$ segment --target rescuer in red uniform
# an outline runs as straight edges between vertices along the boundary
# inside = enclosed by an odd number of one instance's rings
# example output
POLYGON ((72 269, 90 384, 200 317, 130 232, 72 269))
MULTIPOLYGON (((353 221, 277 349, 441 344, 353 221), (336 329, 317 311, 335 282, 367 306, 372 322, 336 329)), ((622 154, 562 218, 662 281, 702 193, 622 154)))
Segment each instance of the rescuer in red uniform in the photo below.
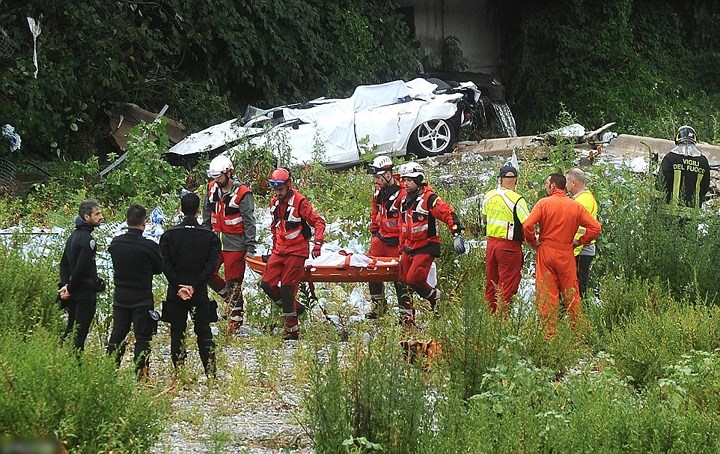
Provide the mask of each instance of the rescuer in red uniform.
POLYGON ((312 258, 320 257, 326 224, 324 219, 316 213, 308 200, 293 187, 289 170, 284 168, 277 168, 271 175, 269 183, 275 194, 270 203, 270 208, 272 219, 270 227, 273 239, 273 247, 262 278, 261 287, 275 304, 282 307, 285 325, 282 336, 284 340, 297 340, 299 336, 298 311, 303 309, 295 298, 299 285, 304 274, 304 263, 310 254, 309 243, 314 231, 314 246, 312 250, 312 258))

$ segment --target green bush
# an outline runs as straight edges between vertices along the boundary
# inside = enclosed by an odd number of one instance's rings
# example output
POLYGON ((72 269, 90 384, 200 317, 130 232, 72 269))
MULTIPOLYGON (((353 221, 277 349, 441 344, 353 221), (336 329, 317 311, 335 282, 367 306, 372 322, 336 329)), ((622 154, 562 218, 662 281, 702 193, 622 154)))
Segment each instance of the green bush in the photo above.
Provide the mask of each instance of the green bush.
POLYGON ((58 277, 58 268, 53 263, 53 258, 56 254, 28 259, 21 256, 21 249, 19 245, 28 239, 20 234, 15 247, 8 247, 0 244, 0 254, 4 257, 0 262, 0 295, 2 295, 2 304, 0 304, 0 333, 5 333, 13 331, 24 333, 42 327, 54 332, 59 332, 61 327, 59 306, 56 302, 58 277))
POLYGON ((600 344, 604 341, 604 337, 617 329, 622 330, 625 323, 629 322, 638 312, 647 311, 661 313, 673 306, 675 303, 665 285, 661 285, 659 278, 649 282, 641 279, 628 279, 624 277, 604 276, 599 286, 598 297, 603 303, 590 305, 587 313, 600 344))
POLYGON ((416 452, 419 446, 420 433, 427 428, 432 413, 421 368, 408 364, 396 333, 386 331, 367 341, 361 336, 351 339, 352 345, 344 360, 340 361, 336 343, 330 347, 330 360, 326 363, 318 362, 313 366, 309 391, 306 395, 307 410, 316 450, 320 452, 337 452, 345 440, 361 438, 380 445, 384 451, 400 453, 416 452))
POLYGON ((598 255, 593 264, 593 275, 623 276, 627 280, 638 279, 652 281, 656 279, 663 285, 667 285, 672 295, 677 299, 689 294, 712 303, 718 299, 718 290, 713 280, 704 278, 713 274, 716 269, 716 252, 720 246, 720 218, 710 212, 700 212, 692 219, 680 219, 664 212, 659 202, 660 194, 655 188, 654 176, 633 175, 626 169, 618 171, 602 166, 588 168, 589 184, 599 203, 599 217, 603 225, 603 232, 597 240, 598 255))
POLYGON ((107 451, 145 453, 158 440, 168 409, 167 398, 155 395, 154 391, 139 386, 131 372, 118 374, 113 361, 105 356, 94 356, 88 351, 80 361, 72 351, 59 345, 55 334, 41 329, 30 335, 6 332, 0 337, 0 364, 3 370, 3 377, 0 381, 0 437, 14 439, 56 439, 67 444, 72 452, 94 453, 107 451))
POLYGON ((608 336, 605 349, 616 358, 618 369, 622 375, 633 377, 633 383, 642 388, 663 375, 664 367, 678 362, 682 355, 692 350, 712 351, 720 342, 720 307, 715 306, 709 307, 684 303, 676 303, 661 311, 651 307, 644 307, 636 311, 633 317, 627 320, 620 329, 615 329, 608 336))
POLYGON ((643 2, 624 0, 599 4, 585 0, 563 0, 539 9, 526 3, 518 16, 516 7, 512 9, 512 25, 518 27, 507 46, 516 50, 501 74, 506 83, 510 103, 524 130, 520 133, 529 134, 550 130, 554 108, 548 109, 547 100, 552 99, 578 114, 577 122, 593 128, 612 121, 617 122, 620 130, 628 133, 669 138, 680 124, 693 124, 710 141, 714 140, 711 116, 717 114, 718 83, 709 77, 709 71, 718 59, 718 39, 700 30, 718 20, 718 9, 703 2, 691 2, 681 5, 670 2, 643 2), (603 17, 602 24, 597 23, 597 17, 603 17))

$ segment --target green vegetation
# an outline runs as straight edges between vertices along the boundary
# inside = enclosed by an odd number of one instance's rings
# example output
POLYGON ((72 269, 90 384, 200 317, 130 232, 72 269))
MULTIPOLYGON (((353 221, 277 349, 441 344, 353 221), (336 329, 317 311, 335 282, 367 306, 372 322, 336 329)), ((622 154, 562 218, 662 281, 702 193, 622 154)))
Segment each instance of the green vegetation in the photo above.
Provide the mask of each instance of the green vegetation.
POLYGON ((109 113, 116 103, 133 102, 156 112, 165 104, 171 107, 168 115, 182 121, 192 132, 226 119, 233 113, 242 114, 248 102, 265 107, 319 97, 346 94, 357 85, 400 78, 414 71, 416 51, 406 26, 388 1, 355 2, 348 0, 299 0, 187 2, 180 0, 160 2, 76 2, 71 5, 32 0, 3 5, 3 29, 17 45, 16 51, 2 60, 0 67, 0 120, 13 124, 23 140, 23 150, 37 157, 76 160, 111 151, 106 141, 109 113), (41 21, 42 32, 38 39, 38 78, 34 78, 32 36, 28 28, 27 15, 41 21))
POLYGON ((620 0, 600 3, 588 0, 561 0, 538 7, 535 2, 528 1, 508 7, 504 24, 507 28, 508 65, 501 71, 510 105, 513 109, 521 134, 533 134, 547 130, 561 104, 577 114, 577 120, 591 130, 611 121, 617 122, 617 130, 627 133, 666 138, 671 138, 679 125, 692 123, 705 142, 720 143, 717 124, 720 89, 714 68, 720 64, 720 38, 711 31, 717 29, 720 11, 716 3, 701 1, 675 2, 668 1, 620 0))
MULTIPOLYGON (((720 241, 720 220, 709 210, 694 220, 680 222, 658 211, 653 178, 597 162, 586 169, 589 183, 599 202, 604 231, 599 239, 591 289, 583 304, 588 327, 577 337, 563 321, 554 340, 546 342, 532 302, 517 298, 507 319, 489 316, 484 301, 484 252, 479 246, 459 258, 451 250, 446 229, 438 265, 442 317, 435 319, 420 305, 418 334, 400 331, 391 317, 372 324, 352 321, 346 304, 351 286, 327 285, 317 295, 339 316, 342 330, 318 316, 303 320, 303 336, 291 359, 292 377, 285 374, 287 350, 272 332, 280 320, 262 295, 248 297, 248 322, 256 329, 249 341, 218 338, 218 362, 232 386, 199 384, 196 361, 190 361, 175 379, 182 386, 218 394, 221 406, 172 412, 168 407, 175 383, 166 383, 169 359, 152 367, 160 372, 149 386, 136 383, 128 367, 117 371, 101 350, 108 328, 108 295, 103 295, 87 352, 79 359, 59 342, 63 318, 54 302, 58 259, 64 240, 50 235, 39 257, 28 255, 22 231, 2 244, 0 270, 0 441, 12 437, 60 440, 77 452, 148 452, 170 421, 181 421, 192 430, 212 432, 203 441, 216 452, 233 443, 236 435, 220 427, 219 418, 255 401, 276 398, 285 386, 302 392, 301 414, 317 452, 718 452, 720 421, 720 332, 717 289, 713 280, 720 241), (440 350, 411 362, 399 343, 409 337, 436 341, 440 350), (259 359, 257 368, 231 363, 223 350, 241 343, 259 359)), ((193 111, 197 124, 209 124, 252 97, 273 102, 307 93, 339 93, 365 78, 389 76, 412 52, 384 26, 395 21, 378 2, 358 5, 315 2, 272 2, 248 6, 252 21, 239 8, 121 3, 54 10, 47 16, 44 47, 56 50, 57 62, 41 52, 42 83, 27 76, 31 65, 25 56, 0 68, 5 98, 0 113, 24 119, 20 132, 33 131, 26 143, 32 150, 56 150, 62 159, 88 157, 108 106, 135 93, 154 105, 175 101, 193 111), (298 18, 292 47, 275 27, 277 18, 298 18), (114 48, 122 58, 91 65, 100 48, 114 48), (330 22, 334 41, 325 44, 316 25, 330 22), (128 29, 128 36, 106 31, 108 20, 128 29), (60 32, 73 29, 77 39, 70 44, 60 32), (171 79, 170 67, 191 78, 171 79), (333 46, 343 55, 332 67, 333 46), (380 39, 392 49, 370 46, 380 39), (89 73, 105 82, 92 84, 89 73), (263 36, 263 46, 249 50, 263 36), (385 59, 371 53, 391 52, 385 59)), ((535 9, 537 23, 521 19, 521 60, 509 90, 529 128, 547 129, 572 120, 591 125, 618 120, 623 131, 669 136, 679 123, 693 122, 708 140, 718 142, 717 86, 708 69, 717 61, 718 37, 707 30, 718 17, 693 2, 679 14, 667 3, 620 1, 602 5, 580 0, 535 9), (595 50, 587 59, 587 30, 592 30, 595 50), (682 61, 693 70, 677 71, 677 55, 689 55, 682 61), (668 33, 651 33, 651 27, 665 27, 668 33), (563 104, 549 109, 548 98, 563 104)), ((2 226, 70 226, 79 202, 88 197, 100 199, 109 220, 120 220, 128 203, 141 203, 173 214, 182 185, 195 190, 204 179, 201 167, 188 174, 157 159, 168 143, 161 123, 136 127, 126 161, 105 180, 98 179, 99 157, 64 163, 61 176, 34 186, 26 196, 0 199, 2 226)), ((335 174, 313 165, 292 169, 295 182, 332 225, 327 240, 368 242, 369 177, 359 168, 335 174)), ((481 240, 475 196, 495 185, 494 178, 476 178, 496 171, 497 163, 451 160, 447 167, 426 166, 432 185, 461 213, 469 240, 481 240), (471 176, 443 181, 441 173, 471 176)), ((559 143, 544 161, 523 156, 519 189, 531 206, 539 199, 546 174, 570 168, 574 155, 568 144, 559 143)), ((269 197, 265 181, 277 157, 288 158, 283 144, 234 156, 240 177, 253 184, 258 207, 266 207, 269 197)), ((8 4, 12 36, 19 39, 25 14, 8 4)), ((453 40, 447 41, 448 60, 457 63, 453 40)), ((30 3, 30 10, 47 13, 45 3, 30 3)))

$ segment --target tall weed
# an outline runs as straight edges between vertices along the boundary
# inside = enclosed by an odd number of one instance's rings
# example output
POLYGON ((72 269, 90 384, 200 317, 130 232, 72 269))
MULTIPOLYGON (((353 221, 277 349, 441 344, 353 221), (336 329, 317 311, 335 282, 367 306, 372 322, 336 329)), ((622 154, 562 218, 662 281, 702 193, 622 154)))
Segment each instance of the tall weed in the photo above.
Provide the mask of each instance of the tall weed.
POLYGON ((664 367, 677 362, 683 355, 693 350, 711 351, 720 344, 720 307, 715 306, 691 305, 685 302, 677 302, 661 312, 647 306, 638 310, 632 318, 628 319, 621 329, 615 329, 608 335, 605 349, 615 357, 620 374, 632 377, 635 385, 643 387, 662 376, 664 367))
POLYGON ((417 451, 420 435, 427 426, 430 414, 428 396, 420 367, 408 365, 400 347, 397 333, 383 332, 373 339, 364 339, 362 335, 351 339, 352 345, 347 353, 346 366, 340 358, 337 346, 331 346, 330 359, 326 364, 316 363, 312 370, 310 388, 306 396, 310 425, 313 429, 315 448, 318 452, 337 452, 347 439, 364 437, 367 441, 378 444, 387 452, 408 453, 417 451))
POLYGON ((0 339, 0 361, 3 371, 3 378, 0 382, 0 437, 15 439, 56 439, 67 444, 73 452, 89 453, 106 452, 146 452, 158 439, 169 407, 167 399, 139 386, 131 372, 117 374, 113 361, 103 355, 95 356, 88 351, 80 361, 69 348, 60 346, 55 335, 41 329, 28 336, 17 333, 5 333, 0 339))
POLYGON ((675 305, 674 301, 668 290, 666 285, 662 285, 658 277, 651 281, 633 278, 629 279, 621 275, 620 277, 604 276, 601 280, 598 293, 601 303, 597 305, 590 305, 587 313, 599 342, 603 341, 605 336, 609 335, 614 330, 623 328, 624 324, 630 321, 638 312, 647 311, 661 313, 675 305))
POLYGON ((10 331, 27 332, 41 326, 58 333, 61 327, 59 305, 56 303, 58 272, 50 257, 39 257, 28 259, 22 257, 19 249, 4 246, 0 244, 0 253, 4 257, 0 262, 0 295, 2 295, 2 304, 0 304, 0 333, 5 333, 10 331))

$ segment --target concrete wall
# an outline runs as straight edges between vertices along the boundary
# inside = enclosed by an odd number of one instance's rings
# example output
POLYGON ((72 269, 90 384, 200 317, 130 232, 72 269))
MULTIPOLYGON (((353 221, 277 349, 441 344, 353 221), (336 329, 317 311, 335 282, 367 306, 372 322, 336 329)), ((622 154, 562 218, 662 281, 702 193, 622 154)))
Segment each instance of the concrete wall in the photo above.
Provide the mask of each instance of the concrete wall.
POLYGON ((494 73, 500 60, 501 47, 498 25, 494 19, 491 6, 492 0, 398 0, 399 6, 405 8, 413 8, 415 34, 425 53, 433 55, 440 61, 443 39, 448 36, 456 36, 460 41, 460 45, 468 71, 488 73, 494 73))

